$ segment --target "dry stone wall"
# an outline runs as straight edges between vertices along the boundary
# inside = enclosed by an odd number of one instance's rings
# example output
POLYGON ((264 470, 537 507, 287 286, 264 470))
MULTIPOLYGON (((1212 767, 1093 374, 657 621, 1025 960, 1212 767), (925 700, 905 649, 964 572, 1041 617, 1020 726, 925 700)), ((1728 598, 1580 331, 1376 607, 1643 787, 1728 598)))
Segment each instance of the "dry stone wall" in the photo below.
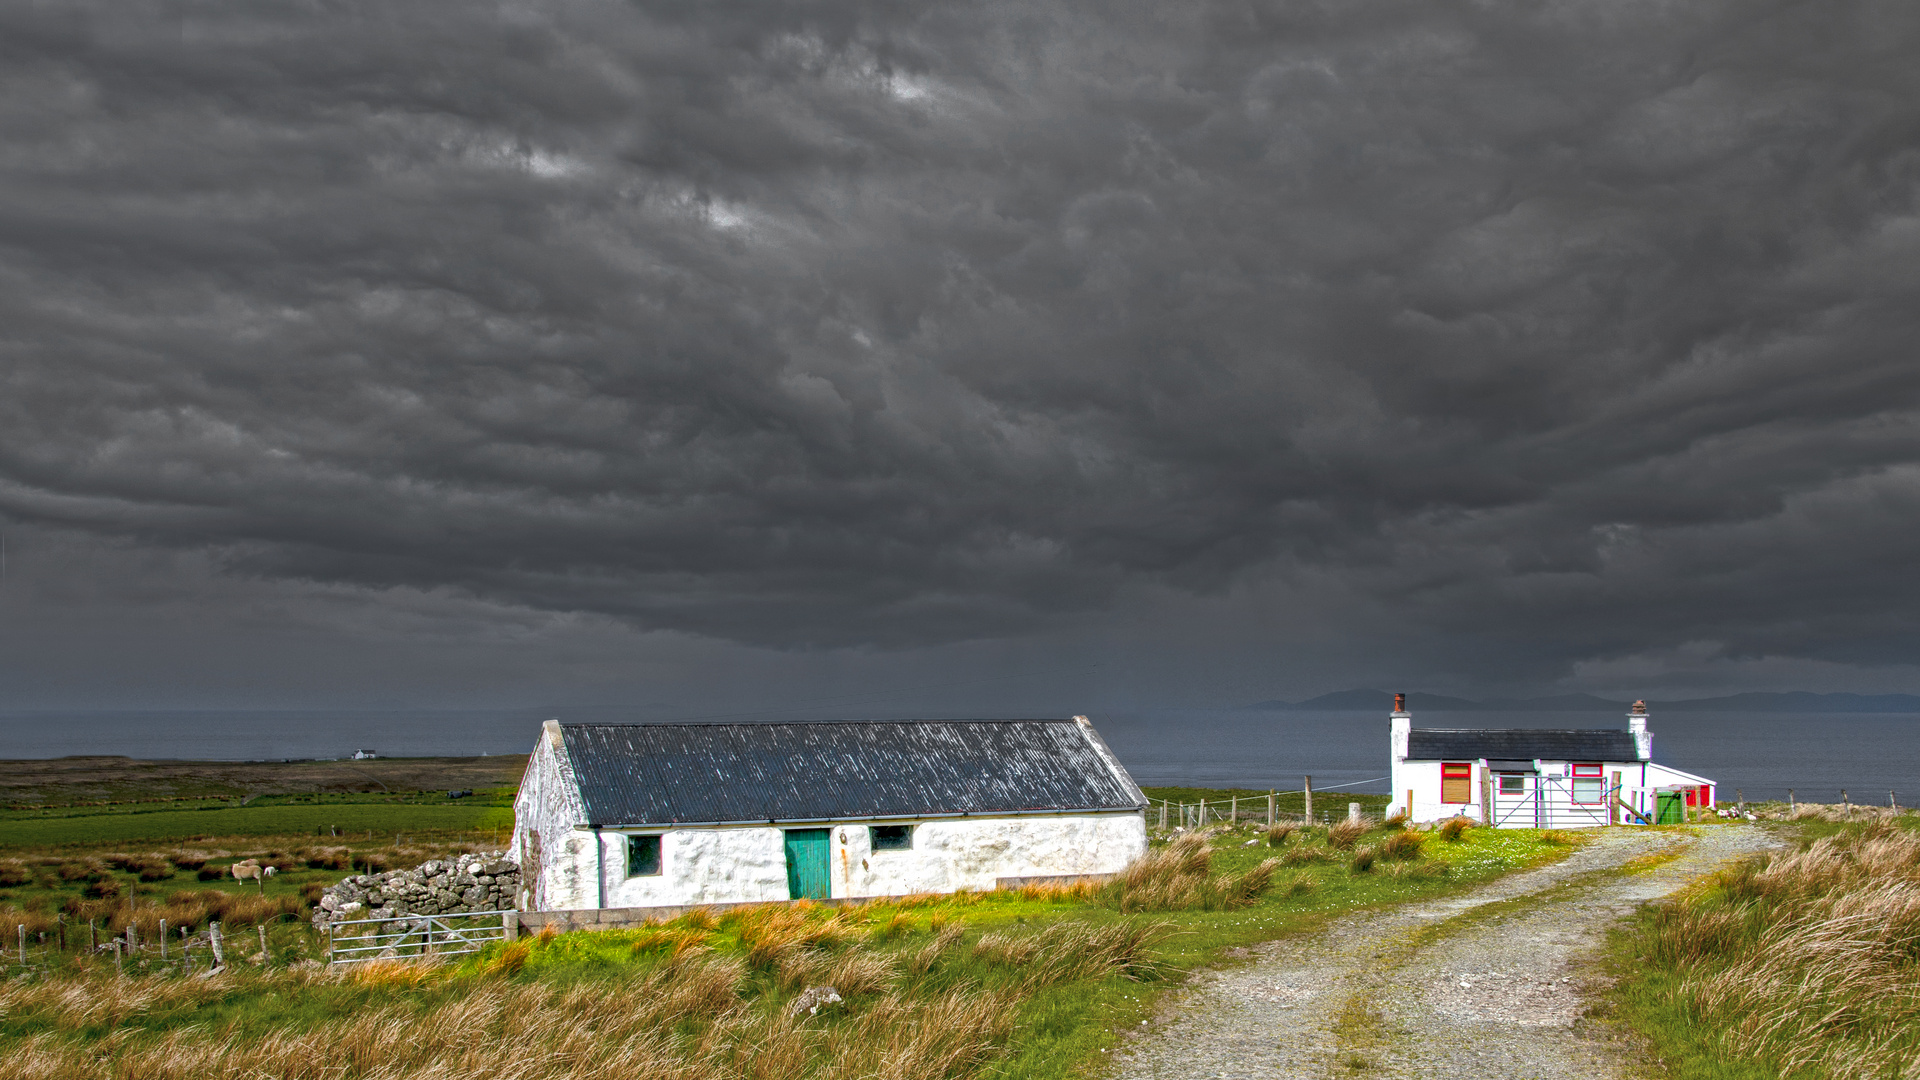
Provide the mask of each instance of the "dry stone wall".
POLYGON ((323 929, 333 921, 512 909, 520 888, 520 868, 501 851, 462 855, 453 860, 432 860, 412 869, 349 876, 324 891, 312 917, 316 927, 323 929))

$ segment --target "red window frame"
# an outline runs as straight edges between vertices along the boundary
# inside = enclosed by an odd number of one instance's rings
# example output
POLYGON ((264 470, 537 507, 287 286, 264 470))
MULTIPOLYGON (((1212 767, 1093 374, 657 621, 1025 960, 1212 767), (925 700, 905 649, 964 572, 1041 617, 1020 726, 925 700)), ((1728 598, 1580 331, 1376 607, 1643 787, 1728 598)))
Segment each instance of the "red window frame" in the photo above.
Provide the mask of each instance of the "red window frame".
POLYGON ((1604 763, 1576 763, 1571 766, 1571 776, 1574 782, 1569 784, 1569 798, 1576 805, 1604 805, 1606 800, 1606 787, 1604 773, 1604 763), (1590 800, 1581 800, 1573 797, 1580 780, 1600 780, 1598 797, 1590 800))
POLYGON ((1472 764, 1468 762, 1443 762, 1441 766, 1441 776, 1442 780, 1441 791, 1443 804, 1466 804, 1472 802, 1472 764), (1452 799, 1447 797, 1448 781, 1462 781, 1460 790, 1465 793, 1462 798, 1452 799))

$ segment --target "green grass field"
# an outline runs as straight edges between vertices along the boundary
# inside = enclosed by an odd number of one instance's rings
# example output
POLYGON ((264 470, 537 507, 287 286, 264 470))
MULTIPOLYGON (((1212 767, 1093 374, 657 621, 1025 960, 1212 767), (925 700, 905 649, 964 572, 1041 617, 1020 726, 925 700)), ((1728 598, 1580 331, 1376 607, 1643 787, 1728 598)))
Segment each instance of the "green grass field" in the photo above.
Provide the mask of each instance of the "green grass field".
POLYGON ((67 816, 0 819, 0 849, 65 845, 108 845, 132 842, 184 841, 200 837, 334 836, 378 836, 430 832, 474 832, 511 829, 512 808, 477 805, 344 804, 238 807, 67 816))

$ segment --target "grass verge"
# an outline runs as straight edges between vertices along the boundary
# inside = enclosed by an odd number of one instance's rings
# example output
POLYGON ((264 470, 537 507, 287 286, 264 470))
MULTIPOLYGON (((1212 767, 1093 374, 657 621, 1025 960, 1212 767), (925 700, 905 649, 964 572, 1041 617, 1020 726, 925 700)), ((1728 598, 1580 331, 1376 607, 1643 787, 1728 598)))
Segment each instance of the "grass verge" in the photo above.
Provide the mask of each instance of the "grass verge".
POLYGON ((1609 965, 1615 980, 1607 1000, 1607 1013, 1645 1039, 1658 1074, 1695 1080, 1909 1076, 1920 1068, 1920 840, 1913 817, 1878 814, 1868 822, 1852 811, 1839 820, 1816 811, 1806 814, 1795 850, 1752 857, 1710 876, 1672 902, 1646 909, 1611 941, 1609 965))

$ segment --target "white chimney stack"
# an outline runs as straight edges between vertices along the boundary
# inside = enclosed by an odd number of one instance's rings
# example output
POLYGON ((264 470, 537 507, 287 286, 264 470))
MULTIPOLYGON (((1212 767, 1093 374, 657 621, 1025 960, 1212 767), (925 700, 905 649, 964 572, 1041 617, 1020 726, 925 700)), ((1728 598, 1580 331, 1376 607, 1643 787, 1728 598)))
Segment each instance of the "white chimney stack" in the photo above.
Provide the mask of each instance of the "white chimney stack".
POLYGON ((1630 732, 1634 740, 1639 758, 1644 761, 1651 759, 1651 747, 1652 735, 1647 729, 1647 707, 1644 700, 1637 700, 1632 706, 1628 715, 1630 732))
POLYGON ((1396 693, 1394 707, 1390 720, 1392 759, 1395 763, 1405 760, 1409 751, 1411 720, 1410 713, 1405 709, 1405 693, 1396 693))

